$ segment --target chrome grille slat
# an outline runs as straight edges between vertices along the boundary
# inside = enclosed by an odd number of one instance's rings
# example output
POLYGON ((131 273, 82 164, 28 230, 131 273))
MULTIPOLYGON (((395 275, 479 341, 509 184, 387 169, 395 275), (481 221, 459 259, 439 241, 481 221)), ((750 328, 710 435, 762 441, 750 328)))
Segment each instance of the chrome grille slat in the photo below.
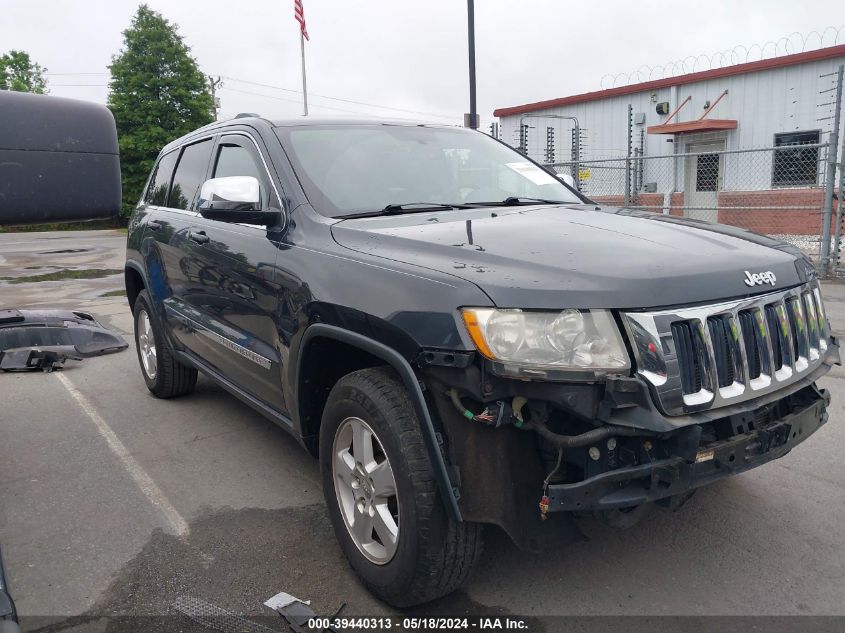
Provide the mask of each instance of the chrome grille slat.
POLYGON ((784 359, 783 364, 794 368, 795 352, 797 343, 794 339, 792 328, 790 326, 789 314, 787 311, 786 300, 781 300, 776 306, 776 310, 780 327, 784 338, 784 347, 786 351, 783 356, 784 359))
POLYGON ((693 341, 693 332, 688 322, 672 324, 672 335, 676 345, 678 355, 687 357, 693 359, 693 362, 686 365, 680 369, 680 373, 681 387, 684 392, 691 393, 701 389, 701 379, 700 368, 695 362, 696 358, 693 341))
POLYGON ((805 311, 807 325, 810 342, 810 361, 815 360, 819 357, 820 337, 818 319, 815 308, 813 296, 808 292, 802 294, 802 299, 805 311))
POLYGON ((758 329, 754 312, 750 310, 739 311, 737 321, 742 341, 741 349, 743 365, 748 369, 745 378, 746 384, 750 386, 751 381, 759 377, 763 372, 765 352, 758 329))
POLYGON ((775 378, 779 381, 784 381, 792 376, 794 365, 794 356, 793 354, 794 346, 792 334, 787 317, 786 305, 784 300, 779 300, 774 306, 779 338, 779 345, 781 352, 781 366, 775 370, 775 378))
POLYGON ((666 372, 640 372, 652 385, 660 403, 666 413, 673 415, 733 404, 768 393, 789 384, 822 362, 826 348, 827 325, 817 284, 811 284, 743 300, 698 307, 686 307, 650 312, 629 312, 624 314, 630 333, 638 332, 633 338, 635 351, 650 342, 673 341, 663 348, 666 372))
POLYGON ((801 299, 801 295, 788 299, 788 317, 790 321, 790 330, 794 336, 793 349, 795 351, 794 362, 794 369, 799 372, 805 370, 809 364, 810 352, 810 343, 808 329, 801 299))
POLYGON ((819 287, 814 287, 811 292, 814 301, 814 305, 817 316, 817 320, 819 332, 819 349, 820 353, 824 353, 827 349, 827 337, 829 333, 828 331, 825 311, 820 292, 819 287))
POLYGON ((725 387, 733 383, 735 379, 733 369, 734 363, 732 350, 728 340, 727 325, 723 317, 710 317, 707 321, 708 332, 714 352, 714 364, 717 382, 720 388, 725 387))
POLYGON ((704 365, 702 381, 704 385, 709 391, 713 392, 718 389, 718 382, 717 375, 715 370, 716 366, 715 355, 711 338, 709 332, 703 319, 697 319, 695 322, 699 337, 703 343, 703 347, 706 352, 706 356, 704 360, 704 365))
POLYGON ((733 378, 732 392, 728 396, 737 395, 744 391, 747 385, 748 368, 747 359, 741 333, 738 312, 734 312, 726 316, 725 323, 727 327, 728 343, 731 349, 733 366, 732 368, 733 378))
POLYGON ((773 375, 775 364, 773 352, 772 336, 768 326, 765 312, 763 306, 752 309, 765 347, 766 361, 764 365, 763 373, 764 383, 756 388, 761 388, 767 386, 771 383, 771 376, 773 375))
POLYGON ((767 305, 762 308, 763 317, 765 325, 767 331, 772 363, 771 365, 773 373, 782 367, 783 363, 783 345, 782 341, 783 337, 780 328, 775 305, 767 305))

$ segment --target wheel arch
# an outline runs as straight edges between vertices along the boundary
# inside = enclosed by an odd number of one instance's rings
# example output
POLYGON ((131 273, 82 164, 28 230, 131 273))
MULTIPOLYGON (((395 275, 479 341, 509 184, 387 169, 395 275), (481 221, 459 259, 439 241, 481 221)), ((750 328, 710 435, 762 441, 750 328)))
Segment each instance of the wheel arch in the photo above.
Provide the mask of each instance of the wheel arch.
POLYGON ((128 261, 125 265, 124 275, 125 279, 125 287, 130 310, 134 310, 134 305, 138 295, 141 291, 148 288, 148 286, 144 272, 136 262, 128 261))
POLYGON ((303 442, 312 450, 308 438, 317 434, 325 398, 323 394, 325 383, 309 381, 315 374, 313 364, 315 358, 314 351, 320 344, 339 345, 352 356, 351 361, 362 363, 350 370, 386 364, 395 371, 404 384, 421 424, 421 431, 437 482, 438 488, 447 511, 453 520, 462 521, 458 503, 437 438, 435 428, 420 383, 409 362, 395 350, 367 336, 333 325, 318 323, 310 326, 304 332, 297 361, 296 390, 295 399, 303 442))

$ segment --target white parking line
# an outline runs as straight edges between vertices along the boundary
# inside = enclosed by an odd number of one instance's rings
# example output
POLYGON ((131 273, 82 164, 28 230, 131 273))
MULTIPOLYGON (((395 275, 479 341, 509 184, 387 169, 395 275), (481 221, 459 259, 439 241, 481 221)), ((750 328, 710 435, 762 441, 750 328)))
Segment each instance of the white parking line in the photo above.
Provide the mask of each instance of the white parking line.
POLYGON ((112 451, 118 458, 125 469, 151 503, 160 509, 175 534, 180 537, 188 536, 189 528, 187 523, 166 497, 158 486, 135 459, 131 455, 126 447, 90 402, 75 386, 67 376, 60 372, 54 374, 95 425, 112 451))

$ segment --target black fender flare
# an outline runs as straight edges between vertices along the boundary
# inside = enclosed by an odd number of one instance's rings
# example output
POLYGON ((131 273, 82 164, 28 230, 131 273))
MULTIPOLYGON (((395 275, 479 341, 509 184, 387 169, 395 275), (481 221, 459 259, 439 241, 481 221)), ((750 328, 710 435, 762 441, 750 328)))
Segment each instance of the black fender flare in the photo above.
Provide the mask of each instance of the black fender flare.
POLYGON ((144 266, 138 262, 131 259, 127 259, 124 264, 124 269, 130 269, 138 273, 141 277, 144 288, 149 290, 149 281, 147 273, 144 266))
POLYGON ((426 448, 433 468, 437 485, 448 514, 454 521, 461 522, 462 518, 456 494, 449 477, 445 461, 438 442, 434 425, 419 382, 412 368, 406 359, 395 350, 377 341, 358 333, 335 326, 321 323, 309 325, 302 337, 297 363, 296 399, 297 407, 299 402, 299 379, 302 362, 309 343, 313 339, 319 337, 329 338, 358 348, 384 361, 394 369, 403 381, 418 418, 421 422, 421 430, 426 448))
POLYGON ((169 330, 166 326, 166 316, 163 309, 161 311, 158 304, 152 294, 149 276, 144 265, 135 260, 127 259, 124 265, 124 269, 130 269, 138 273, 141 277, 143 285, 143 289, 148 292, 152 305, 150 306, 152 310, 151 318, 155 319, 157 323, 164 335, 166 343, 169 345, 171 350, 176 351, 180 348, 174 344, 174 340, 169 330))

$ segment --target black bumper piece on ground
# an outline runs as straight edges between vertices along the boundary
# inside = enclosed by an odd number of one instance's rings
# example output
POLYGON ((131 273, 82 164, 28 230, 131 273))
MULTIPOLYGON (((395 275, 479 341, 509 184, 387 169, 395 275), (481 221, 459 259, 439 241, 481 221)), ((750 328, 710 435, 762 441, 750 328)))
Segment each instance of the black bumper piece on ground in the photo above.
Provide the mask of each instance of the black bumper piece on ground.
POLYGON ((14 603, 8 592, 5 577, 5 572, 2 557, 0 553, 0 633, 5 633, 8 631, 18 630, 12 628, 12 623, 17 621, 17 616, 14 603))
POLYGON ((681 457, 673 457, 645 464, 608 471, 577 483, 551 485, 548 490, 549 512, 601 510, 630 507, 686 493, 696 488, 727 476, 740 473, 783 456, 813 433, 828 420, 829 395, 822 391, 815 401, 754 432, 737 435, 728 439, 699 447, 696 462, 690 462, 681 457))

